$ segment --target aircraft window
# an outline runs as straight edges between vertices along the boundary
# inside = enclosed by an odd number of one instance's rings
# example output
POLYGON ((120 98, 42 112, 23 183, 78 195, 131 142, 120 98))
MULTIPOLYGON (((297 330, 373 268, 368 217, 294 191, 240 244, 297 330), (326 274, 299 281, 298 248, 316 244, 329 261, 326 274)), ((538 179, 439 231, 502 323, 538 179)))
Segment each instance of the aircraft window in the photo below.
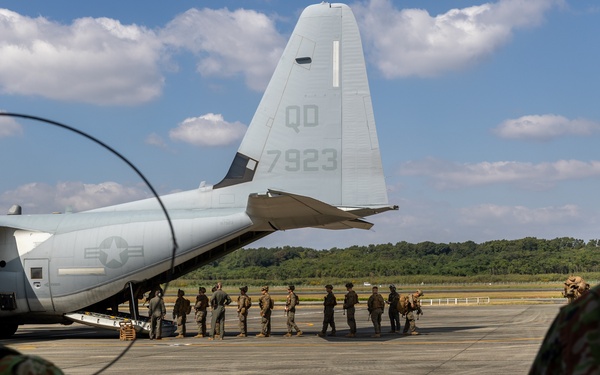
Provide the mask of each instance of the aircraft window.
POLYGON ((2 260, 1 262, 0 260, 0 268, 4 268, 6 265, 6 261, 2 260))
POLYGON ((43 277, 43 272, 41 267, 33 267, 30 269, 31 279, 42 279, 43 277))
POLYGON ((312 61, 311 57, 300 57, 295 59, 298 64, 308 64, 312 62, 312 61))

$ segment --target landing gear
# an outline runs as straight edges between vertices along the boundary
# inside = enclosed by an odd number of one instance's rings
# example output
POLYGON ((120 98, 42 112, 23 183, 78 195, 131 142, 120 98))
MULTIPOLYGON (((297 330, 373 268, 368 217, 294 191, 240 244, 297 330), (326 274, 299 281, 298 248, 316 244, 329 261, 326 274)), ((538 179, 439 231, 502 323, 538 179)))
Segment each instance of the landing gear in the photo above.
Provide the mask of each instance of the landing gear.
POLYGON ((9 338, 17 331, 18 327, 18 323, 8 322, 1 322, 0 325, 0 339, 5 339, 9 338))

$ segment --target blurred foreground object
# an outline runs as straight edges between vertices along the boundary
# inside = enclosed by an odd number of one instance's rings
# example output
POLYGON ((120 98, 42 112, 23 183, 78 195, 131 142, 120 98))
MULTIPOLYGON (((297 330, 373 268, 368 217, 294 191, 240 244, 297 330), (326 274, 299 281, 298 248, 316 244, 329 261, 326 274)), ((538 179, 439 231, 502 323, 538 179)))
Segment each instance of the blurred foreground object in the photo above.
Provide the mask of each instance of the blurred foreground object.
POLYGON ((532 366, 529 374, 600 374, 600 284, 587 292, 580 298, 562 308, 548 331, 532 366))

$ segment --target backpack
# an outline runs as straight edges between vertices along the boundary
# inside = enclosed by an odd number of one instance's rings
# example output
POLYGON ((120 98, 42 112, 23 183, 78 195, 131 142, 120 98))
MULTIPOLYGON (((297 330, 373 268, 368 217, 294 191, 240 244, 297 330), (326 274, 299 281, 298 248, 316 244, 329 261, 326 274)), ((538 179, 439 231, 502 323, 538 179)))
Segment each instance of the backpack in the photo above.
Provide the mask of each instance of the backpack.
POLYGON ((185 314, 190 314, 191 312, 191 305, 190 300, 186 299, 184 299, 184 308, 185 314))
POLYGON ((272 309, 274 308, 274 301, 271 297, 270 302, 269 308, 272 309))
POLYGON ((296 298, 296 305, 299 305, 300 301, 298 296, 294 293, 293 293, 296 298))
POLYGON ((244 304, 244 308, 249 309, 252 305, 251 297, 249 296, 247 296, 247 297, 244 304))
POLYGON ((409 296, 407 295, 399 295, 399 297, 397 307, 398 312, 402 315, 404 315, 409 312, 409 296))

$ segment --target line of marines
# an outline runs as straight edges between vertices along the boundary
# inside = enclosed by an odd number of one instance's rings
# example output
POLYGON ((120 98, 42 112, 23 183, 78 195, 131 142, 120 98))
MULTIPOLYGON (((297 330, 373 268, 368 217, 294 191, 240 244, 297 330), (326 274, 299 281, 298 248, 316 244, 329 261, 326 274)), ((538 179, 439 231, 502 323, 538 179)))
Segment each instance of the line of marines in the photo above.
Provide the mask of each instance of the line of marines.
MULTIPOLYGON (((377 286, 372 286, 372 293, 367 302, 367 309, 375 331, 371 337, 381 337, 381 323, 382 317, 386 304, 389 305, 388 312, 391 328, 390 333, 400 333, 400 314, 406 318, 403 334, 417 335, 415 320, 415 311, 417 315, 422 315, 422 310, 420 304, 419 297, 423 296, 423 292, 419 290, 402 298, 397 292, 394 284, 389 285, 390 292, 386 301, 380 293, 377 286)), ((322 330, 318 334, 318 336, 336 336, 336 328, 334 318, 334 307, 338 304, 331 285, 326 285, 326 290, 327 294, 324 298, 324 317, 322 330), (331 332, 327 334, 328 327, 331 327, 331 332)), ((345 337, 356 337, 356 329, 355 307, 359 302, 358 295, 353 289, 354 285, 351 282, 346 284, 347 293, 345 294, 343 308, 350 331, 345 337)))
MULTIPOLYGON (((386 303, 389 306, 388 313, 392 333, 400 333, 401 328, 400 321, 401 314, 406 318, 403 333, 409 335, 418 335, 415 323, 415 314, 422 314, 419 298, 424 295, 419 289, 414 293, 401 297, 397 292, 395 285, 389 285, 390 292, 386 301, 379 292, 377 286, 372 287, 372 293, 367 302, 367 309, 375 331, 371 337, 381 337, 381 322, 386 303)), ((198 328, 197 338, 208 337, 209 340, 222 340, 225 332, 225 307, 233 302, 228 294, 222 290, 222 284, 218 283, 212 290, 211 299, 207 296, 205 287, 200 287, 194 306, 195 318, 198 328), (211 330, 207 331, 207 317, 209 305, 212 309, 211 330)), ((336 335, 336 327, 334 317, 334 307, 338 304, 331 285, 325 285, 326 295, 323 302, 324 310, 324 316, 322 329, 317 335, 322 337, 336 335), (327 334, 329 326, 332 330, 327 334)), ((271 336, 271 316, 274 306, 274 302, 270 295, 268 286, 262 286, 261 295, 258 301, 261 319, 261 331, 255 336, 261 338, 271 336)), ((161 293, 157 292, 155 297, 149 301, 149 314, 151 321, 150 339, 161 339, 161 320, 166 316, 166 310, 161 293)), ((287 319, 287 333, 283 336, 291 337, 295 331, 295 336, 302 336, 303 332, 295 322, 296 308, 300 301, 295 292, 295 285, 289 285, 286 299, 285 312, 287 319)), ((183 338, 186 334, 186 320, 192 309, 190 301, 184 297, 185 293, 180 288, 173 309, 173 317, 177 322, 177 338, 183 338)), ((343 306, 350 332, 345 337, 356 337, 356 330, 355 306, 359 303, 358 295, 353 289, 353 283, 347 283, 343 306)), ((249 310, 252 305, 252 298, 247 294, 248 286, 242 286, 237 301, 237 312, 239 320, 239 333, 236 337, 247 337, 247 318, 249 310)))

